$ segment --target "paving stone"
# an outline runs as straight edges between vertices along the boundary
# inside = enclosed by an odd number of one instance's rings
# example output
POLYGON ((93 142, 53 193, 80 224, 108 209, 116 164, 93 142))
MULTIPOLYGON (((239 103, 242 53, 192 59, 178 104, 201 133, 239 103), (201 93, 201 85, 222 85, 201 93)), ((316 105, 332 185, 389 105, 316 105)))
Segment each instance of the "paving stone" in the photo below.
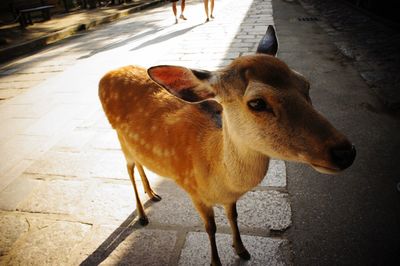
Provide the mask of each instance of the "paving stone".
POLYGON ((193 226, 202 226, 203 223, 192 202, 187 193, 185 192, 170 180, 165 179, 157 185, 158 187, 156 191, 163 199, 159 202, 152 204, 146 211, 150 221, 151 222, 168 225, 193 226))
MULTIPOLYGON (((48 147, 49 142, 48 138, 40 136, 35 136, 17 135, 2 145, 0 145, 1 154, 0 161, 0 176, 4 176, 23 159, 31 159, 32 154, 35 154, 37 156, 44 150, 48 147)), ((4 182, 1 179, 0 183, 4 182)), ((14 176, 15 179, 18 176, 14 176)))
MULTIPOLYGON (((79 204, 78 204, 74 210, 74 215, 82 220, 94 222, 98 224, 112 224, 124 221, 129 215, 133 214, 137 217, 136 204, 133 187, 128 181, 125 185, 121 184, 115 184, 103 182, 99 183, 90 183, 89 188, 79 204)), ((142 188, 139 186, 139 192, 143 205, 148 199, 145 195, 142 188)))
POLYGON ((17 73, 13 73, 13 75, 10 75, 0 76, 0 84, 7 83, 23 82, 40 81, 42 81, 48 78, 49 74, 47 73, 26 74, 24 73, 19 72, 17 73))
POLYGON ((8 215, 9 214, 0 213, 0 257, 8 254, 11 249, 13 244, 16 242, 19 237, 28 231, 29 225, 25 218, 20 216, 8 215))
POLYGON ((286 187, 286 167, 284 162, 280 160, 270 160, 269 168, 266 176, 261 183, 260 186, 281 187, 283 188, 286 187))
POLYGON ((99 129, 101 130, 106 129, 112 129, 103 111, 98 111, 100 112, 95 112, 88 118, 82 121, 78 126, 78 128, 82 128, 99 129))
POLYGON ((32 160, 30 160, 22 159, 18 161, 9 169, 3 174, 2 174, 1 178, 0 187, 0 191, 2 191, 22 174, 25 170, 27 168, 32 164, 32 160))
MULTIPOLYGON (((255 236, 242 235, 242 241, 251 255, 251 260, 247 261, 242 261, 235 253, 232 247, 232 239, 231 235, 217 233, 216 236, 217 244, 220 258, 223 265, 291 265, 289 260, 290 256, 289 248, 289 244, 287 240, 255 236)), ((211 260, 211 254, 209 240, 207 234, 202 232, 188 232, 185 243, 179 261, 179 265, 209 265, 211 260)))
POLYGON ((24 88, 10 89, 9 88, 8 86, 7 89, 4 89, 0 88, 0 100, 6 100, 11 99, 19 95, 24 93, 28 89, 24 88))
POLYGON ((78 204, 82 199, 88 189, 88 186, 82 182, 75 181, 55 180, 44 182, 38 190, 37 190, 18 207, 18 210, 26 212, 48 213, 65 214, 73 214, 77 208, 78 204))
POLYGON ((55 109, 50 111, 25 131, 24 134, 30 135, 51 136, 58 133, 66 132, 68 128, 74 127, 76 122, 71 121, 74 116, 82 111, 80 107, 71 108, 71 106, 66 104, 62 105, 62 104, 55 107, 55 109))
POLYGON ((89 148, 93 149, 108 150, 120 150, 122 154, 120 143, 119 143, 116 131, 111 129, 109 130, 104 130, 100 132, 96 132, 92 139, 88 144, 89 148))
POLYGON ((81 263, 92 265, 99 265, 108 255, 119 243, 125 236, 122 232, 125 232, 126 228, 120 228, 118 224, 113 225, 94 225, 91 229, 90 233, 88 233, 84 240, 71 251, 71 259, 70 261, 72 265, 81 265, 81 263))
MULTIPOLYGON (((75 219, 103 224, 114 223, 125 220, 131 214, 135 212, 136 206, 133 189, 130 183, 122 184, 117 184, 102 182, 89 182, 65 180, 50 180, 43 183, 31 196, 26 198, 23 203, 19 204, 18 210, 25 212, 60 214, 69 215, 75 219)), ((144 202, 148 199, 144 194, 143 189, 139 187, 143 201, 144 202)))
POLYGON ((3 190, 0 193, 0 210, 6 210, 11 211, 16 210, 18 205, 23 201, 43 182, 22 176, 15 180, 3 190))
POLYGON ((29 104, 20 104, 22 105, 8 104, 0 105, 0 118, 3 124, 4 123, 5 124, 6 123, 2 121, 5 121, 12 118, 27 119, 37 118, 41 117, 55 106, 49 103, 46 104, 31 105, 29 104))
MULTIPOLYGON (((283 231, 291 225, 291 210, 287 192, 283 193, 271 190, 272 191, 251 191, 246 194, 237 202, 238 220, 239 226, 245 228, 257 228, 263 230, 269 230, 267 229, 283 231)), ((223 208, 219 207, 215 208, 216 214, 216 223, 222 225, 228 225, 223 208)))
POLYGON ((51 149, 55 151, 68 152, 78 152, 82 151, 84 146, 92 140, 96 134, 96 132, 92 130, 86 129, 79 129, 79 128, 74 130, 67 135, 56 144, 56 145, 51 149))
POLYGON ((177 233, 175 231, 157 230, 149 230, 143 229, 133 231, 124 241, 120 243, 116 249, 111 253, 103 263, 105 265, 132 265, 136 264, 145 265, 168 265, 171 259, 177 237, 177 233))
POLYGON ((5 142, 9 140, 17 134, 21 134, 22 132, 36 121, 35 119, 25 118, 11 118, 2 121, 2 128, 0 132, 0 144, 4 144, 5 142))
POLYGON ((25 171, 28 173, 54 175, 77 177, 100 177, 118 179, 129 179, 126 167, 126 163, 121 151, 108 151, 86 152, 70 152, 50 151, 45 154, 30 167, 25 171))
MULTIPOLYGON (((40 227, 32 226, 28 234, 24 239, 24 241, 19 241, 18 248, 14 249, 8 258, 6 265, 67 265, 70 259, 70 251, 83 240, 85 236, 89 231, 91 227, 90 225, 78 223, 62 221, 40 221, 40 227)), ((35 222, 30 220, 30 222, 34 224, 35 222)))

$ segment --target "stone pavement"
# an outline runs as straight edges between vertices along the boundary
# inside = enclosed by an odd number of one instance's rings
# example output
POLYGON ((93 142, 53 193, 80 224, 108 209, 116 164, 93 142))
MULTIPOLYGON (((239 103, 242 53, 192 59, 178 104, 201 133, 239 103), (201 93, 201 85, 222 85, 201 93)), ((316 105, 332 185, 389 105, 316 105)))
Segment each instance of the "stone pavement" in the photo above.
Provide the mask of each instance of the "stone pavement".
POLYGON ((61 72, 67 67, 71 65, 70 58, 71 60, 70 51, 63 51, 66 55, 60 60, 58 56, 57 62, 50 62, 49 58, 32 59, 30 56, 28 59, 23 58, 17 62, 18 67, 15 66, 15 62, 10 60, 26 54, 33 54, 42 49, 47 50, 64 44, 58 42, 68 38, 74 38, 84 34, 87 30, 91 30, 101 25, 120 19, 144 9, 165 2, 161 0, 132 0, 130 4, 119 6, 103 7, 92 10, 80 10, 66 14, 55 15, 51 20, 33 25, 21 30, 16 23, 0 27, 0 39, 3 39, 5 43, 0 46, 0 67, 2 70, 0 73, 0 100, 9 99, 42 82, 51 76, 61 72), (9 75, 12 74, 18 74, 18 78, 9 75), (37 64, 33 67, 27 67, 33 63, 37 64))
POLYGON ((83 31, 90 30, 98 26, 121 18, 149 7, 166 2, 162 0, 132 0, 128 3, 112 6, 104 6, 88 10, 87 9, 72 11, 68 13, 54 14, 51 20, 35 23, 23 29, 20 27, 19 23, 11 23, 0 26, 0 63, 17 57, 22 55, 29 54, 50 44, 61 40, 83 31))
MULTIPOLYGON (((151 224, 145 227, 138 226, 133 191, 125 167, 125 163, 115 134, 105 118, 97 96, 98 81, 106 71, 123 65, 138 64, 146 67, 158 64, 176 64, 205 69, 215 69, 228 63, 237 56, 253 52, 269 24, 273 24, 271 0, 216 0, 215 20, 205 24, 202 0, 188 2, 185 14, 189 19, 174 26, 171 8, 167 5, 143 11, 127 18, 61 43, 34 55, 13 62, 2 69, 3 77, 0 82, 8 86, 28 83, 35 78, 39 81, 0 103, 0 119, 2 127, 0 134, 0 265, 32 264, 37 265, 95 265, 99 264, 160 265, 205 265, 210 263, 209 244, 201 222, 186 194, 169 180, 150 173, 149 178, 154 188, 164 199, 158 203, 145 202, 146 210, 151 224), (56 71, 42 79, 41 70, 56 71)), ((223 265, 291 265, 290 245, 284 233, 291 224, 291 209, 286 188, 286 169, 283 161, 272 161, 268 175, 262 183, 238 202, 239 223, 244 242, 253 258, 248 262, 240 261, 231 248, 230 230, 221 208, 215 207, 218 228, 217 241, 223 265)), ((147 199, 143 192, 142 198, 147 199)))
POLYGON ((400 43, 400 31, 398 27, 390 26, 390 24, 377 19, 370 15, 365 13, 343 1, 328 0, 300 0, 301 5, 309 12, 311 18, 316 19, 316 23, 329 35, 332 41, 337 47, 353 64, 364 80, 366 81, 374 95, 378 96, 389 112, 400 114, 400 78, 396 70, 400 69, 400 55, 399 51, 400 43))

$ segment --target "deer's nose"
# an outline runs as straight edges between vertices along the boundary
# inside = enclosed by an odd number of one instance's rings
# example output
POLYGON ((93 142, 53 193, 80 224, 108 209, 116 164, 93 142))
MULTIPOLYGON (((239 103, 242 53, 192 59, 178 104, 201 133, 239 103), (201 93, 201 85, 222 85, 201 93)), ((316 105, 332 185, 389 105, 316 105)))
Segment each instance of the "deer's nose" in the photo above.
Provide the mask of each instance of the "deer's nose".
POLYGON ((356 155, 356 150, 354 145, 350 144, 351 145, 347 145, 343 146, 343 145, 335 147, 331 149, 331 157, 334 163, 342 170, 343 170, 351 166, 355 159, 356 155))

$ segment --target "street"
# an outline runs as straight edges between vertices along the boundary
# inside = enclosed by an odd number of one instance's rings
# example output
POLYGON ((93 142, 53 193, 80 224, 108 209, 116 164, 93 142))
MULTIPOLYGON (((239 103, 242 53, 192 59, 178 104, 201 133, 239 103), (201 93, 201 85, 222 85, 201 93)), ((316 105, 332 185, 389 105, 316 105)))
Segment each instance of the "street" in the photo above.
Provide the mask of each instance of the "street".
POLYGON ((231 246, 231 232, 221 206, 216 207, 217 243, 223 265, 395 265, 400 263, 400 193, 396 187, 400 180, 400 165, 398 157, 400 146, 400 124, 397 117, 389 114, 358 71, 358 67, 341 54, 319 22, 297 19, 311 16, 298 1, 270 0, 216 0, 214 20, 205 23, 203 0, 187 1, 185 13, 188 20, 175 23, 170 3, 150 8, 59 42, 31 55, 22 57, 3 65, 0 70, 0 119, 2 126, 0 136, 0 265, 99 265, 207 265, 210 261, 209 241, 200 218, 185 192, 168 179, 149 173, 149 181, 163 200, 157 203, 147 201, 140 179, 136 176, 150 223, 144 228, 138 223, 133 191, 116 134, 107 121, 98 98, 98 82, 107 71, 130 64, 146 67, 162 64, 179 65, 198 69, 215 70, 227 65, 236 57, 253 53, 269 24, 276 27, 279 43, 278 57, 310 80, 312 104, 356 145, 357 156, 353 166, 338 175, 322 175, 305 165, 273 160, 266 178, 238 202, 239 224, 244 243, 252 257, 249 262, 241 261, 231 246))

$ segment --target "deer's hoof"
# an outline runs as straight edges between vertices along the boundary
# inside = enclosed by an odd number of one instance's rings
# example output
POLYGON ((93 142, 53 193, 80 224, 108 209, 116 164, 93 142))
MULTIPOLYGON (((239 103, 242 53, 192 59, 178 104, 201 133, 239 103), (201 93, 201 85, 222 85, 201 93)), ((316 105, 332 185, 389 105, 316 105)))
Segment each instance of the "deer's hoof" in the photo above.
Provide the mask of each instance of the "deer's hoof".
POLYGON ((149 221, 147 217, 148 216, 143 216, 145 217, 140 217, 139 219, 139 223, 143 226, 144 226, 148 225, 149 221))
POLYGON ((251 256, 249 252, 245 249, 244 250, 240 252, 237 254, 241 259, 246 260, 250 260, 251 256))
POLYGON ((153 202, 157 202, 161 201, 162 198, 158 195, 156 194, 155 193, 151 199, 153 202))

